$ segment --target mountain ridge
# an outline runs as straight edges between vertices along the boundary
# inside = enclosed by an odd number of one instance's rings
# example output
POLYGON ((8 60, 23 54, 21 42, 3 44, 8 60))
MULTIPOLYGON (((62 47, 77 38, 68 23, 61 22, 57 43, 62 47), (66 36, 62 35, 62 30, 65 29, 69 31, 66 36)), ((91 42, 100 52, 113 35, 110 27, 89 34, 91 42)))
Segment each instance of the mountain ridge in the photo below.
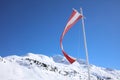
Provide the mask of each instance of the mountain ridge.
MULTIPOLYGON (((28 53, 27 55, 23 56, 19 56, 13 55, 15 56, 0 57, 0 78, 3 80, 36 80, 69 80, 87 80, 87 67, 85 61, 80 60, 80 59, 73 63, 74 64, 69 64, 64 57, 60 55, 51 57, 46 56, 42 54, 38 54, 28 53)), ((91 80, 120 80, 120 70, 117 70, 108 68, 98 67, 94 65, 90 65, 90 70, 91 80)))

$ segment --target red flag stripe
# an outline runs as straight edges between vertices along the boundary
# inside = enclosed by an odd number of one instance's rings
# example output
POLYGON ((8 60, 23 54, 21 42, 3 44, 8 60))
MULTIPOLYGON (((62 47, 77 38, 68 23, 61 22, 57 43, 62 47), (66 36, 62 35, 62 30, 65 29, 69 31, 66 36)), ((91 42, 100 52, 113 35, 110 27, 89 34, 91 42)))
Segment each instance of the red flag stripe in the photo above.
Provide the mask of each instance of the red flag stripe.
POLYGON ((71 15, 68 21, 68 23, 71 19, 76 13, 76 12, 77 11, 73 10, 71 15))
POLYGON ((63 50, 62 51, 63 54, 66 58, 71 64, 76 61, 75 59, 71 57, 63 50))
POLYGON ((82 15, 78 12, 75 10, 74 9, 71 15, 65 28, 60 38, 60 46, 62 50, 63 55, 65 56, 68 61, 72 64, 74 61, 75 63, 75 59, 71 57, 65 52, 63 48, 62 41, 64 36, 73 25, 81 18, 82 18, 82 15))

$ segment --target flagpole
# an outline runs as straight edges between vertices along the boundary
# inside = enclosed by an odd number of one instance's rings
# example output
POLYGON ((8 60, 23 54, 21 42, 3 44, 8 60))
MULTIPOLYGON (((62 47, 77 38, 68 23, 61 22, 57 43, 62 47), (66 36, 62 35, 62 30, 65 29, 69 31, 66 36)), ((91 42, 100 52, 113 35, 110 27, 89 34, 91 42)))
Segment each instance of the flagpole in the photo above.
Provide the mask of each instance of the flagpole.
MULTIPOLYGON (((82 22, 83 34, 84 40, 84 44, 86 55, 86 62, 88 70, 88 80, 90 80, 90 68, 89 63, 88 52, 86 39, 85 29, 84 20, 84 15, 82 18, 82 22)), ((80 9, 82 16, 83 14, 82 8, 81 7, 80 9)))

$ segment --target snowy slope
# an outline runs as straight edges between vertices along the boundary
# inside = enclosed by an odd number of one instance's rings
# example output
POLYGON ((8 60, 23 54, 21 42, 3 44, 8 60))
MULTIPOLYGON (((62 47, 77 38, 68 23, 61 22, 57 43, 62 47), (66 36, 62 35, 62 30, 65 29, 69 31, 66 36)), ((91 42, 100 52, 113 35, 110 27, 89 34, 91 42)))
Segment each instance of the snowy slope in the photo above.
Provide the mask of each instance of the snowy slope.
MULTIPOLYGON (((0 59, 0 80, 87 80, 87 73, 86 62, 85 64, 84 60, 78 60, 74 63, 73 64, 69 64, 63 56, 57 55, 59 56, 50 57, 40 54, 34 54, 30 53, 25 56, 15 56, 15 55, 2 58, 1 56, 0 59)), ((91 65, 90 68, 91 80, 120 80, 120 72, 119 70, 115 70, 107 68, 103 68, 95 66, 96 65, 91 65)))

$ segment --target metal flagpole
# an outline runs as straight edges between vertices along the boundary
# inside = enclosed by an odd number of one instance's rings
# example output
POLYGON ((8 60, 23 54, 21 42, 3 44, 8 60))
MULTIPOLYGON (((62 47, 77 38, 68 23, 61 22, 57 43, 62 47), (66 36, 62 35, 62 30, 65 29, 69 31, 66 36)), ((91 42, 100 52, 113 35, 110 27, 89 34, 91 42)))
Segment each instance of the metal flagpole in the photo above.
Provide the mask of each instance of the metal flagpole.
MULTIPOLYGON (((86 61, 88 69, 88 80, 90 80, 90 68, 89 63, 88 52, 86 39, 85 29, 84 20, 84 15, 82 18, 82 24, 83 32, 84 40, 84 44, 86 55, 86 61)), ((81 7, 80 9, 82 16, 83 14, 82 8, 81 7)))

